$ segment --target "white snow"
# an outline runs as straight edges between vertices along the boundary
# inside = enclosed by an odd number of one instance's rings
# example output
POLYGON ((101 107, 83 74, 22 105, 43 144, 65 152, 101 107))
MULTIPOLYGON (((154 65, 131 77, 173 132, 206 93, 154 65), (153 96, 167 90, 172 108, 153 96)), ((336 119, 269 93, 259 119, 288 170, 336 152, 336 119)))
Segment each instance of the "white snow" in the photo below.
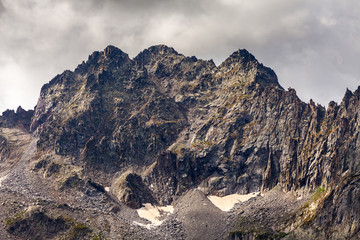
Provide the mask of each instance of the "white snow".
POLYGON ((137 210, 139 216, 142 218, 146 219, 152 223, 150 224, 144 224, 134 221, 134 223, 138 225, 149 229, 153 227, 155 227, 161 225, 163 221, 158 219, 160 219, 164 214, 164 213, 168 213, 172 214, 174 211, 174 207, 170 205, 161 207, 154 206, 150 203, 146 203, 143 207, 137 210))
POLYGON ((258 196, 260 192, 254 192, 244 195, 236 194, 228 195, 223 197, 213 196, 208 196, 208 199, 217 207, 221 210, 224 211, 229 211, 233 208, 236 203, 248 201, 251 198, 258 196))

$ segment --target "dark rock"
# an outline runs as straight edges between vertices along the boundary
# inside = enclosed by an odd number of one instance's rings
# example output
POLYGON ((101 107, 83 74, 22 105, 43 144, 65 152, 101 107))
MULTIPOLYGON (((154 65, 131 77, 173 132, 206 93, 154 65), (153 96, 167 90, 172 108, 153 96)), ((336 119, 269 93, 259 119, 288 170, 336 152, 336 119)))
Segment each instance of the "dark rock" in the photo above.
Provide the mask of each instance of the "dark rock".
MULTIPOLYGON (((61 169, 61 165, 55 163, 51 163, 49 167, 47 168, 46 175, 48 177, 52 176, 54 174, 59 173, 60 169, 61 169)), ((35 168, 37 166, 36 164, 35 168)))
POLYGON ((60 189, 60 190, 64 190, 74 188, 80 188, 84 185, 84 181, 76 174, 73 175, 68 177, 67 177, 63 183, 61 184, 60 189))
POLYGON ((88 184, 95 189, 100 192, 104 193, 105 191, 104 187, 101 185, 97 183, 90 180, 90 179, 87 181, 87 185, 88 184))
POLYGON ((118 199, 130 207, 135 209, 141 208, 144 203, 158 204, 152 195, 151 191, 143 182, 140 176, 136 174, 130 173, 126 173, 119 178, 117 193, 118 199))
POLYGON ((45 169, 49 163, 49 160, 47 159, 40 159, 42 160, 38 161, 34 167, 35 172, 36 171, 41 169, 45 169))
POLYGON ((0 161, 2 161, 8 158, 10 154, 11 151, 6 138, 0 135, 0 161))
POLYGON ((30 129, 31 118, 32 118, 34 111, 32 110, 27 111, 21 108, 23 107, 19 106, 16 111, 12 110, 8 110, 4 111, 0 117, 0 127, 11 127, 20 126, 25 129, 29 131, 30 129))
POLYGON ((25 239, 35 239, 39 240, 52 238, 58 234, 64 232, 70 228, 70 224, 68 224, 62 217, 54 218, 50 217, 44 212, 40 210, 35 210, 30 212, 22 213, 18 214, 13 217, 8 219, 6 223, 7 225, 6 227, 7 231, 13 235, 18 236, 25 239))

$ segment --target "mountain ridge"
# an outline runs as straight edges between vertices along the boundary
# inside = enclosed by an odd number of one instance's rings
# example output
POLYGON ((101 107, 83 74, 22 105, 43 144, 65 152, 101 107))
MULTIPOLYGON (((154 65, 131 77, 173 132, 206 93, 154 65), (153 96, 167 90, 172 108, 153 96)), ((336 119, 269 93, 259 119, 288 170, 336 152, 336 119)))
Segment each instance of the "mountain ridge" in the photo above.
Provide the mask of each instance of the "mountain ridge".
MULTIPOLYGON (((274 216, 259 219, 250 215, 251 211, 245 210, 247 223, 260 221, 269 239, 276 239, 280 232, 286 233, 283 237, 304 238, 356 238, 359 233, 359 181, 360 165, 357 160, 358 151, 360 88, 353 92, 347 90, 341 103, 330 102, 327 108, 313 102, 305 103, 299 99, 294 89, 284 90, 280 85, 274 71, 258 62, 254 56, 244 49, 236 51, 217 67, 214 62, 185 56, 164 45, 156 45, 144 50, 132 59, 120 49, 110 45, 100 52, 96 51, 73 71, 64 71, 42 87, 38 103, 33 112, 27 112, 19 108, 17 112, 8 111, 0 117, 0 127, 4 129, 23 126, 22 131, 36 139, 36 150, 29 163, 42 181, 50 181, 58 191, 82 192, 94 188, 115 204, 119 201, 135 209, 148 202, 161 205, 176 204, 194 189, 200 189, 202 194, 221 196, 259 192, 270 195, 269 202, 277 199, 272 192, 281 190, 285 194, 293 194, 296 199, 284 197, 284 206, 276 206, 284 209, 287 221, 277 226, 273 219, 283 219, 278 210, 273 212, 274 216), (104 195, 104 186, 108 186, 110 193, 104 195), (296 198, 307 199, 305 204, 296 198), (298 204, 304 204, 297 209, 298 204)), ((255 225, 247 225, 241 219, 240 209, 226 228, 233 239, 260 238, 261 234, 255 231, 255 225)), ((4 134, 1 155, 5 162, 12 158, 9 135, 4 134)), ((255 205, 264 201, 260 199, 248 202, 261 212, 266 208, 255 205)))

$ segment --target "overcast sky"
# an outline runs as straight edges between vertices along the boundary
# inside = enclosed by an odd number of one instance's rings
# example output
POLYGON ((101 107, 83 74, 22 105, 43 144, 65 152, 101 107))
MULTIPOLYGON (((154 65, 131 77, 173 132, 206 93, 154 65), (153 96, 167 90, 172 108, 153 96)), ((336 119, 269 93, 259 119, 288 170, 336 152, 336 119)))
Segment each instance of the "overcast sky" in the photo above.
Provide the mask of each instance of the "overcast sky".
POLYGON ((165 44, 188 56, 194 55, 203 59, 213 59, 217 65, 225 60, 233 51, 244 48, 250 51, 263 64, 275 70, 282 86, 295 88, 300 98, 307 103, 311 98, 316 102, 326 106, 330 100, 341 101, 346 89, 355 90, 360 83, 360 0, 354 0, 175 0, 117 0, 0 0, 0 111, 21 105, 28 110, 36 105, 41 86, 66 69, 73 70, 95 50, 102 50, 109 44, 115 45, 133 57, 144 49, 157 44, 165 44))

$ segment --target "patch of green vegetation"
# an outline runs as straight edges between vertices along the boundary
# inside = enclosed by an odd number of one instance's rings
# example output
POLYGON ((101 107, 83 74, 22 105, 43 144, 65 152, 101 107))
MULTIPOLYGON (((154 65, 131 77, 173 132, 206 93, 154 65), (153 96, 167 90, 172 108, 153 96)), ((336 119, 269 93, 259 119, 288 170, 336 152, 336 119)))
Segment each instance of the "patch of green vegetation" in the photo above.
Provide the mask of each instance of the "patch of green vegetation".
POLYGON ((24 215, 26 211, 21 211, 23 212, 17 213, 13 216, 10 218, 5 219, 5 224, 8 226, 10 226, 23 219, 24 217, 24 215))
POLYGON ((262 224, 257 220, 253 218, 249 217, 240 217, 237 221, 234 228, 229 234, 230 239, 281 239, 287 236, 289 234, 285 232, 279 232, 275 230, 274 230, 269 226, 265 224, 262 224))
POLYGON ((165 120, 157 118, 153 118, 152 121, 153 119, 153 124, 157 126, 159 126, 165 124, 174 124, 186 121, 185 119, 168 120, 165 120))
POLYGON ((229 235, 230 239, 235 239, 236 237, 240 237, 239 238, 243 236, 243 234, 246 234, 244 232, 235 230, 236 231, 233 231, 229 232, 229 235))
POLYGON ((187 91, 191 91, 191 92, 199 88, 199 84, 195 83, 191 83, 189 84, 186 86, 185 86, 187 89, 187 91))
POLYGON ((223 121, 224 119, 225 118, 221 117, 213 115, 214 116, 211 116, 207 122, 207 124, 212 124, 217 120, 223 121))
POLYGON ((87 236, 90 231, 91 233, 90 229, 86 228, 81 228, 79 229, 73 228, 70 232, 67 238, 65 239, 70 240, 74 240, 83 239, 87 236))
POLYGON ((74 226, 73 224, 73 229, 77 231, 83 231, 89 228, 88 227, 87 225, 83 223, 75 222, 74 226))
POLYGON ((197 150, 201 150, 207 148, 209 148, 215 144, 215 142, 210 140, 206 140, 208 141, 203 141, 197 142, 193 144, 192 143, 192 148, 196 148, 197 150))
POLYGON ((230 240, 231 239, 235 239, 239 238, 240 239, 244 239, 253 238, 258 240, 277 239, 281 239, 287 236, 288 234, 289 233, 281 232, 275 233, 268 231, 264 232, 252 229, 248 231, 233 231, 229 233, 230 240))
POLYGON ((72 240, 85 239, 89 239, 89 233, 93 232, 92 231, 86 224, 79 222, 72 218, 65 216, 61 217, 69 224, 71 225, 71 229, 70 230, 63 240, 72 240))
POLYGON ((249 217, 243 217, 239 218, 235 225, 235 229, 231 232, 232 236, 243 237, 247 236, 246 235, 255 237, 255 239, 264 239, 264 237, 267 237, 273 234, 271 229, 267 226, 261 224, 257 221, 256 220, 249 217))
POLYGON ((301 206, 299 210, 300 210, 300 211, 305 209, 309 207, 312 203, 317 201, 318 200, 324 195, 325 191, 325 187, 323 187, 319 186, 316 190, 315 192, 309 200, 301 206))
POLYGON ((325 192, 325 187, 323 187, 319 186, 314 194, 311 199, 312 201, 316 201, 320 198, 322 197, 325 192))
MULTIPOLYGON (((316 205, 313 206, 315 207, 311 207, 312 204, 316 204, 320 199, 324 198, 326 190, 325 187, 319 186, 309 200, 300 207, 297 211, 299 216, 301 216, 303 220, 301 224, 302 225, 306 225, 313 221, 316 215, 316 205)), ((321 204, 321 200, 320 203, 318 204, 321 204)))
POLYGON ((280 239, 285 237, 290 233, 280 232, 276 234, 275 233, 275 238, 278 239, 280 239))
POLYGON ((162 121, 163 124, 179 123, 180 122, 185 121, 185 119, 176 119, 178 120, 174 120, 162 121))
POLYGON ((247 127, 252 127, 256 125, 256 123, 254 122, 248 122, 250 123, 245 123, 244 126, 247 127))
POLYGON ((243 100, 250 101, 253 99, 253 96, 249 94, 243 94, 239 96, 239 100, 243 100))
POLYGON ((185 148, 185 146, 181 144, 179 145, 177 145, 172 148, 171 151, 177 154, 178 154, 182 151, 181 150, 185 148))
POLYGON ((106 238, 104 237, 102 232, 97 233, 99 234, 93 235, 92 240, 106 240, 106 238))

